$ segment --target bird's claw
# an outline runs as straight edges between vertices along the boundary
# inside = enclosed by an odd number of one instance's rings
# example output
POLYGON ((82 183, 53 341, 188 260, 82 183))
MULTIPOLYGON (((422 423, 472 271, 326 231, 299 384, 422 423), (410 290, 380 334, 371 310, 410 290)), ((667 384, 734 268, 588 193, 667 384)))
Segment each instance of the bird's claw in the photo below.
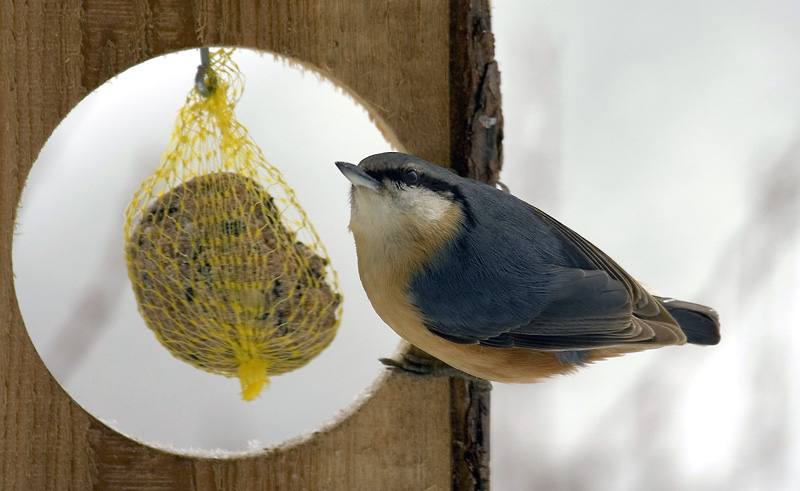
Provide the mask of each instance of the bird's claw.
POLYGON ((391 370, 411 376, 422 378, 431 378, 450 375, 446 371, 452 367, 428 358, 424 358, 408 354, 402 354, 399 359, 391 358, 381 358, 378 360, 391 370))
POLYGON ((415 356, 410 354, 401 354, 400 359, 390 358, 380 358, 379 361, 392 371, 413 377, 425 379, 443 377, 460 377, 479 384, 491 388, 491 383, 484 379, 473 376, 437 360, 415 356))

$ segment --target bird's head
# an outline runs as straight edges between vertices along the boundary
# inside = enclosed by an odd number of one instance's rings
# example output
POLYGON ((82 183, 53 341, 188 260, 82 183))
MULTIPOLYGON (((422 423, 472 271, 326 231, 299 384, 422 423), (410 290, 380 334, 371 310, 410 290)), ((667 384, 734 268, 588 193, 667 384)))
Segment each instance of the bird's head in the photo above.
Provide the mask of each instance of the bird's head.
POLYGON ((459 185, 463 179, 448 170, 413 156, 400 153, 384 153, 366 157, 358 166, 337 161, 337 168, 352 182, 350 228, 353 233, 359 253, 382 254, 399 251, 428 257, 454 238, 464 221, 464 211, 459 185))

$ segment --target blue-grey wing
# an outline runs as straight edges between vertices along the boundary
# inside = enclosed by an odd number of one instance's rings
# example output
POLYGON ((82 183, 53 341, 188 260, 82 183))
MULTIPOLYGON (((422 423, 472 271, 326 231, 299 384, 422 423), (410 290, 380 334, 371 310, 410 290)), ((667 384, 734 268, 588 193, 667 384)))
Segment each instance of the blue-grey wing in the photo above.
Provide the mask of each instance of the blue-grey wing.
POLYGON ((659 308, 641 286, 595 246, 549 216, 506 193, 486 195, 495 191, 485 186, 468 199, 471 206, 480 206, 482 199, 491 198, 496 213, 482 212, 479 217, 469 209, 465 209, 468 225, 460 235, 434 258, 425 271, 412 279, 410 290, 416 306, 421 310, 430 331, 453 342, 474 343, 497 347, 520 347, 555 350, 584 349, 642 341, 654 335, 643 323, 633 321, 635 315, 648 316, 659 315, 659 308))

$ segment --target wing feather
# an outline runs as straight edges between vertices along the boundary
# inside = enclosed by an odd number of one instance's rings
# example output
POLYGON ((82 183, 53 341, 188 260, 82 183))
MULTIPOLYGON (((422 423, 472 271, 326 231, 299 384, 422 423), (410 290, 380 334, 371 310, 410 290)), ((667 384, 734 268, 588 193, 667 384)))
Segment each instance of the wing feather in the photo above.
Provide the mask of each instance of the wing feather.
POLYGON ((656 300, 615 262, 591 243, 550 216, 508 194, 478 183, 462 187, 469 226, 452 243, 436 255, 425 271, 412 279, 410 289, 415 303, 425 317, 429 331, 454 342, 480 344, 493 347, 519 347, 544 350, 571 350, 637 344, 679 344, 686 341, 676 322, 656 300), (479 216, 471 212, 470 207, 480 207, 484 210, 479 216))

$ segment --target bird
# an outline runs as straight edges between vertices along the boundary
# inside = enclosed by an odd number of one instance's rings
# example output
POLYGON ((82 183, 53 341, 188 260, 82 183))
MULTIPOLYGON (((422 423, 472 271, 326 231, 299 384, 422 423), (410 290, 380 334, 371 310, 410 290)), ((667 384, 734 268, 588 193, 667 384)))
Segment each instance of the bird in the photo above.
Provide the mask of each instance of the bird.
MULTIPOLYGON (((387 325, 412 345, 457 371, 477 379, 509 383, 533 383, 557 375, 568 374, 597 361, 637 351, 682 344, 715 345, 721 340, 719 316, 711 307, 653 295, 597 247, 549 215, 509 193, 408 154, 389 151, 364 158, 358 165, 336 161, 337 168, 351 183, 349 228, 354 238, 360 281, 375 311, 387 325)), ((413 360, 391 364, 418 372, 413 360)))

